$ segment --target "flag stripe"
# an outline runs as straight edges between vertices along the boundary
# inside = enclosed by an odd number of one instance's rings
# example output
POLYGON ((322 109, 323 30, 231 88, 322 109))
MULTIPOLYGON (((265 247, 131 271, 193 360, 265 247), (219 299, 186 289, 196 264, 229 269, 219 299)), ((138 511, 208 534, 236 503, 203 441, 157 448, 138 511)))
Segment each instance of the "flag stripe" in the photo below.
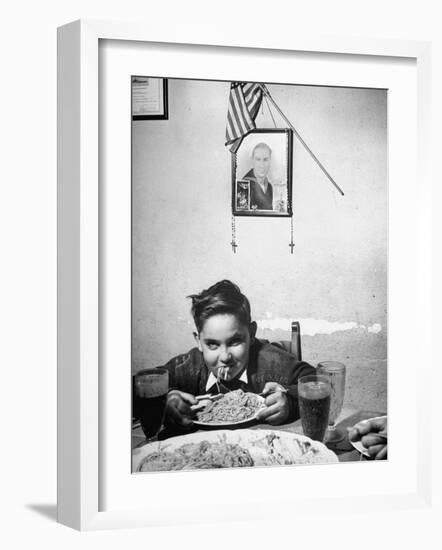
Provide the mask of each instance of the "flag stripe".
POLYGON ((230 95, 228 113, 228 124, 226 130, 226 137, 227 141, 234 139, 240 135, 239 129, 238 128, 234 121, 233 112, 233 107, 232 107, 236 91, 232 86, 232 90, 230 95))
POLYGON ((246 126, 244 118, 240 116, 238 112, 239 104, 239 99, 238 97, 234 97, 231 105, 232 109, 231 109, 233 117, 234 117, 239 133, 238 135, 243 135, 247 130, 246 131, 246 126))
POLYGON ((233 105, 236 112, 239 116, 240 126, 242 131, 241 135, 250 130, 250 126, 253 124, 253 120, 251 119, 243 98, 240 94, 236 94, 236 102, 234 99, 233 105))
POLYGON ((248 105, 250 105, 254 100, 261 92, 261 90, 254 85, 245 90, 244 91, 244 96, 246 100, 248 105))
POLYGON ((240 132, 235 128, 233 119, 232 118, 230 110, 228 113, 228 123, 230 128, 231 129, 226 131, 226 142, 228 143, 235 140, 236 139, 240 136, 240 132))
POLYGON ((241 129, 238 124, 235 114, 234 105, 236 97, 237 99, 238 90, 238 86, 233 87, 230 95, 229 108, 229 112, 231 121, 230 132, 230 139, 234 139, 238 138, 241 134, 241 129))
POLYGON ((256 127, 254 121, 259 110, 260 105, 262 101, 262 90, 257 84, 251 83, 232 83, 230 93, 227 117, 226 134, 226 145, 230 145, 230 150, 233 151, 239 146, 240 139, 256 127))
POLYGON ((255 117, 259 109, 260 103, 261 105, 262 95, 262 91, 259 89, 255 88, 251 93, 247 101, 247 105, 251 116, 255 117))

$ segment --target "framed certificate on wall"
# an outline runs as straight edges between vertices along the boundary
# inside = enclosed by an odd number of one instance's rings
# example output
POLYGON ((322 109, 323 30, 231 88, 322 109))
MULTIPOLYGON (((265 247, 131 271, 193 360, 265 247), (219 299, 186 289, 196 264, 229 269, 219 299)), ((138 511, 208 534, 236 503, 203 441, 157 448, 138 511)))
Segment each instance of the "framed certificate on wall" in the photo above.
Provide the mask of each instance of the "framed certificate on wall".
POLYGON ((132 104, 132 116, 133 120, 157 120, 161 119, 168 120, 168 92, 167 79, 161 78, 151 78, 146 76, 132 75, 131 80, 132 104))

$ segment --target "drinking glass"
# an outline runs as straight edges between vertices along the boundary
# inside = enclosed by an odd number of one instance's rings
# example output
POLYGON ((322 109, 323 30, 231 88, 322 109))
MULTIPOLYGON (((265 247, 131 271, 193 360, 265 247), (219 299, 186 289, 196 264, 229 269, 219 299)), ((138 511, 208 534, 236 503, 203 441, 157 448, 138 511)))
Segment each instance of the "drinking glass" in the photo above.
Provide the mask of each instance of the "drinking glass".
POLYGON ((331 398, 329 420, 329 424, 324 441, 328 444, 334 444, 343 440, 345 436, 344 431, 336 428, 336 422, 341 412, 344 399, 345 387, 346 369, 344 364, 336 361, 325 361, 318 364, 317 372, 323 375, 327 375, 330 377, 331 389, 331 398))
POLYGON ((301 422, 304 434, 312 439, 323 442, 328 423, 330 406, 331 390, 331 385, 329 376, 318 374, 314 374, 301 377, 298 381, 298 398, 301 422))
POLYGON ((144 369, 135 374, 134 380, 135 400, 135 409, 140 421, 142 429, 148 443, 158 440, 158 434, 163 423, 167 399, 169 375, 167 369, 161 367, 144 369))

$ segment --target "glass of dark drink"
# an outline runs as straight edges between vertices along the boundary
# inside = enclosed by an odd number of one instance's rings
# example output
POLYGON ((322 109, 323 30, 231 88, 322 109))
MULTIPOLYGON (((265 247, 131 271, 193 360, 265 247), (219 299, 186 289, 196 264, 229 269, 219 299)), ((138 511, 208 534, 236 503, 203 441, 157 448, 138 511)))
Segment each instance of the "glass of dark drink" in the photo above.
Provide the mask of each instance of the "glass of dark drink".
POLYGON ((136 414, 140 421, 141 426, 148 442, 156 441, 161 427, 163 423, 167 399, 169 376, 167 369, 161 367, 144 369, 135 374, 134 381, 134 407, 136 414))
POLYGON ((314 374, 301 377, 298 381, 298 396, 300 416, 304 434, 312 439, 323 442, 326 431, 328 426, 329 418, 331 394, 331 385, 329 376, 314 374))

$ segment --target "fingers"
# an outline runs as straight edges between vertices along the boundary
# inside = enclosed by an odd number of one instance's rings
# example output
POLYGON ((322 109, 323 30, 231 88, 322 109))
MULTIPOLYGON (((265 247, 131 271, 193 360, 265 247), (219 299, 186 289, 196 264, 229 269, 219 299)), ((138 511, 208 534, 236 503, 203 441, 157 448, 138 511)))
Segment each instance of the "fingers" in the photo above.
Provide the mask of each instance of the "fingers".
POLYGON ((281 385, 275 382, 266 382, 266 383, 263 389, 262 394, 264 396, 270 394, 271 394, 276 391, 281 389, 282 387, 281 385))
POLYGON ((171 391, 168 396, 167 405, 167 417, 170 422, 186 427, 190 426, 194 423, 191 418, 194 414, 189 405, 197 402, 193 396, 184 392, 175 391, 171 391))
POLYGON ((187 403, 183 401, 177 399, 173 399, 168 401, 167 407, 168 413, 174 420, 178 420, 184 416, 192 416, 192 411, 187 403))
POLYGON ((362 435, 361 442, 364 447, 368 448, 372 446, 379 445, 385 446, 385 439, 379 436, 378 436, 374 433, 370 433, 370 434, 363 436, 362 435))
POLYGON ((259 411, 259 419, 266 419, 266 420, 272 415, 279 412, 281 408, 281 404, 280 403, 276 403, 274 404, 266 407, 259 411))
POLYGON ((287 398, 286 394, 279 391, 276 391, 268 396, 265 401, 266 407, 258 412, 257 418, 271 424, 281 424, 287 419, 289 411, 287 398))
POLYGON ((268 407, 282 400, 282 393, 278 391, 274 391, 267 396, 266 395, 265 401, 265 405, 268 407))
POLYGON ((350 441, 358 441, 360 438, 361 437, 358 431, 355 427, 351 428, 347 428, 348 433, 348 437, 350 441))
POLYGON ((387 417, 380 417, 382 418, 375 419, 368 421, 362 421, 356 424, 348 430, 348 436, 351 441, 356 441, 361 439, 368 434, 375 435, 376 432, 383 431, 387 430, 387 417))
POLYGON ((367 448, 367 452, 371 458, 375 458, 386 446, 382 444, 378 444, 380 445, 374 445, 367 448))
POLYGON ((191 405, 195 405, 197 402, 197 401, 193 395, 185 392, 180 392, 180 395, 183 400, 191 405))
MULTIPOLYGON (((354 438, 359 439, 360 439, 365 435, 371 432, 370 423, 368 422, 364 422, 362 421, 353 426, 349 433, 349 439, 350 437, 350 433, 354 438)), ((351 439, 351 440, 355 440, 355 439, 351 439)))
POLYGON ((370 421, 371 429, 371 431, 376 431, 374 432, 381 431, 386 431, 387 429, 387 417, 382 417, 380 418, 374 419, 370 421))
POLYGON ((167 409, 168 422, 181 426, 192 426, 192 420, 176 408, 172 406, 167 409))
POLYGON ((387 458, 387 445, 385 445, 377 454, 375 457, 375 460, 382 460, 387 458))
POLYGON ((266 382, 266 383, 263 390, 262 389, 261 395, 269 395, 272 393, 279 391, 286 392, 286 389, 282 386, 276 382, 266 382))
POLYGON ((286 396, 279 391, 274 391, 265 398, 265 402, 266 408, 260 412, 266 417, 270 416, 275 411, 281 409, 285 404, 286 400, 286 396))
POLYGON ((198 402, 195 397, 191 394, 184 392, 176 390, 173 390, 168 393, 168 403, 171 402, 177 403, 182 402, 188 403, 190 405, 194 405, 198 403, 198 402))
POLYGON ((284 410, 278 402, 277 404, 271 406, 261 410, 258 414, 258 419, 267 422, 265 423, 276 424, 284 422, 284 410))

